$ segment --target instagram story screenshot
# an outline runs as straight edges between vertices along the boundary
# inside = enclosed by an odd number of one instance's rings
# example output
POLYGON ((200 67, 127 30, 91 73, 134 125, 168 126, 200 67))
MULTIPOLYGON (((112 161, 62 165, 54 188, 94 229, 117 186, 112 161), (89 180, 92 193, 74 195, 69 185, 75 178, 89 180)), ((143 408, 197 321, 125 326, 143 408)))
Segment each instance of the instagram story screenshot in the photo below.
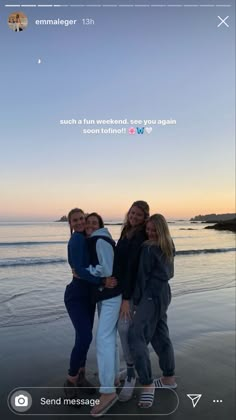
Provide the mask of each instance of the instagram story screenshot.
POLYGON ((231 420, 235 418, 235 244, 236 223, 235 200, 235 0, 0 0, 1 104, 0 153, 0 416, 2 420, 27 419, 64 419, 102 417, 110 419, 231 420))

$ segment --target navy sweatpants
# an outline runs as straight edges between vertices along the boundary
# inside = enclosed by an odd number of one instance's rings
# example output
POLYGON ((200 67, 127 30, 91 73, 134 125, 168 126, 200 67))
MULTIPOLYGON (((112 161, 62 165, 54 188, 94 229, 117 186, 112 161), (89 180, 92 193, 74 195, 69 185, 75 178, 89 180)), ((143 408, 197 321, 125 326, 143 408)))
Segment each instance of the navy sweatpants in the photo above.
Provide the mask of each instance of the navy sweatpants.
POLYGON ((90 344, 92 340, 92 332, 94 319, 95 309, 95 304, 91 304, 91 299, 89 295, 87 296, 81 295, 81 289, 79 285, 78 280, 73 280, 66 288, 64 297, 65 305, 73 325, 75 329, 75 343, 71 353, 70 362, 70 367, 68 373, 72 376, 76 376, 78 372, 81 367, 85 367, 87 356, 90 344))
POLYGON ((167 311, 171 298, 170 288, 168 283, 163 283, 159 295, 154 296, 147 290, 145 293, 136 309, 132 324, 129 331, 129 341, 131 352, 133 356, 136 369, 138 373, 140 382, 143 385, 147 385, 151 384, 153 380, 152 375, 151 364, 149 354, 148 345, 150 342, 159 358, 159 364, 164 376, 173 376, 175 373, 175 363, 173 347, 169 336, 169 332, 167 322, 167 311))

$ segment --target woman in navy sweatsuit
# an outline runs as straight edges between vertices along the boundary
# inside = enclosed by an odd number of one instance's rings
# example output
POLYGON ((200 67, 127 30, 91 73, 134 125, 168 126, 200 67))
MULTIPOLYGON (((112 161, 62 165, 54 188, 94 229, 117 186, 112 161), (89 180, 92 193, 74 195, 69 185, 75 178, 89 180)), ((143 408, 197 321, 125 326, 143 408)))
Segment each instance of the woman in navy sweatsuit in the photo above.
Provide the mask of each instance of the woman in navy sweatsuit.
POLYGON ((138 405, 142 408, 148 408, 153 405, 155 388, 169 388, 173 389, 177 387, 175 380, 175 361, 173 347, 169 336, 169 332, 167 322, 167 310, 171 300, 171 293, 169 281, 174 275, 174 262, 175 248, 165 218, 159 214, 155 214, 149 218, 146 227, 146 232, 148 236, 148 240, 144 243, 140 258, 138 274, 136 285, 133 297, 134 304, 136 309, 132 324, 129 331, 129 340, 131 351, 139 377, 140 382, 143 387, 138 405), (163 373, 162 377, 153 381, 151 365, 148 347, 150 342, 159 359, 159 364, 163 373))
POLYGON ((93 393, 95 390, 85 377, 85 367, 88 349, 92 340, 92 332, 95 309, 95 305, 92 301, 92 285, 107 287, 111 287, 116 283, 112 280, 107 279, 92 275, 86 268, 89 266, 89 258, 86 239, 84 235, 85 223, 85 214, 81 209, 75 208, 70 211, 68 215, 68 219, 71 231, 71 237, 68 244, 68 261, 74 273, 71 283, 66 287, 65 296, 65 305, 75 330, 75 344, 72 350, 70 360, 70 365, 66 382, 64 387, 66 396, 72 398, 77 397, 76 386, 87 387, 89 393, 93 393))

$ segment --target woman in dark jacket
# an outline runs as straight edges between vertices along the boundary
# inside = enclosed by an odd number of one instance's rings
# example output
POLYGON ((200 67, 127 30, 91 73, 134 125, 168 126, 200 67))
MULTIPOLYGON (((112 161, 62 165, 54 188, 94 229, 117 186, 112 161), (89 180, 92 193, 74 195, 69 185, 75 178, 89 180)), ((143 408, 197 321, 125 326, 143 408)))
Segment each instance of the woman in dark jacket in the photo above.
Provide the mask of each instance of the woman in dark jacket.
POLYGON ((128 341, 128 333, 131 323, 132 325, 133 307, 132 298, 135 286, 141 247, 143 243, 147 238, 145 231, 145 224, 149 216, 149 205, 144 201, 140 200, 134 202, 128 211, 120 237, 115 250, 114 267, 113 274, 121 286, 122 292, 122 301, 120 313, 120 318, 118 324, 118 329, 125 360, 127 365, 127 376, 124 385, 119 396, 119 400, 124 402, 129 400, 132 396, 136 380, 133 358, 130 351, 130 347, 128 341))

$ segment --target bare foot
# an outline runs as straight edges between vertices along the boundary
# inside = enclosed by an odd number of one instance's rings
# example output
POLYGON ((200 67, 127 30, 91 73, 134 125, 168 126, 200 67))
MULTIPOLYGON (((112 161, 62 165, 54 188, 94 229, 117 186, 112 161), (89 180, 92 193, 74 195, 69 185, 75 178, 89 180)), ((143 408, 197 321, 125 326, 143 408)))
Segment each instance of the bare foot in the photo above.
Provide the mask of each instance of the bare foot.
POLYGON ((108 410, 110 407, 110 403, 111 405, 112 401, 116 401, 117 394, 115 392, 113 393, 105 394, 101 394, 100 398, 100 402, 99 405, 93 407, 93 408, 90 413, 91 415, 95 415, 101 413, 108 405, 108 410))
POLYGON ((163 376, 162 375, 161 380, 164 385, 174 385, 175 383, 175 377, 173 376, 166 376, 168 377, 163 376))
POLYGON ((74 376, 72 376, 68 375, 67 378, 67 380, 75 385, 76 385, 78 377, 78 375, 74 376))

